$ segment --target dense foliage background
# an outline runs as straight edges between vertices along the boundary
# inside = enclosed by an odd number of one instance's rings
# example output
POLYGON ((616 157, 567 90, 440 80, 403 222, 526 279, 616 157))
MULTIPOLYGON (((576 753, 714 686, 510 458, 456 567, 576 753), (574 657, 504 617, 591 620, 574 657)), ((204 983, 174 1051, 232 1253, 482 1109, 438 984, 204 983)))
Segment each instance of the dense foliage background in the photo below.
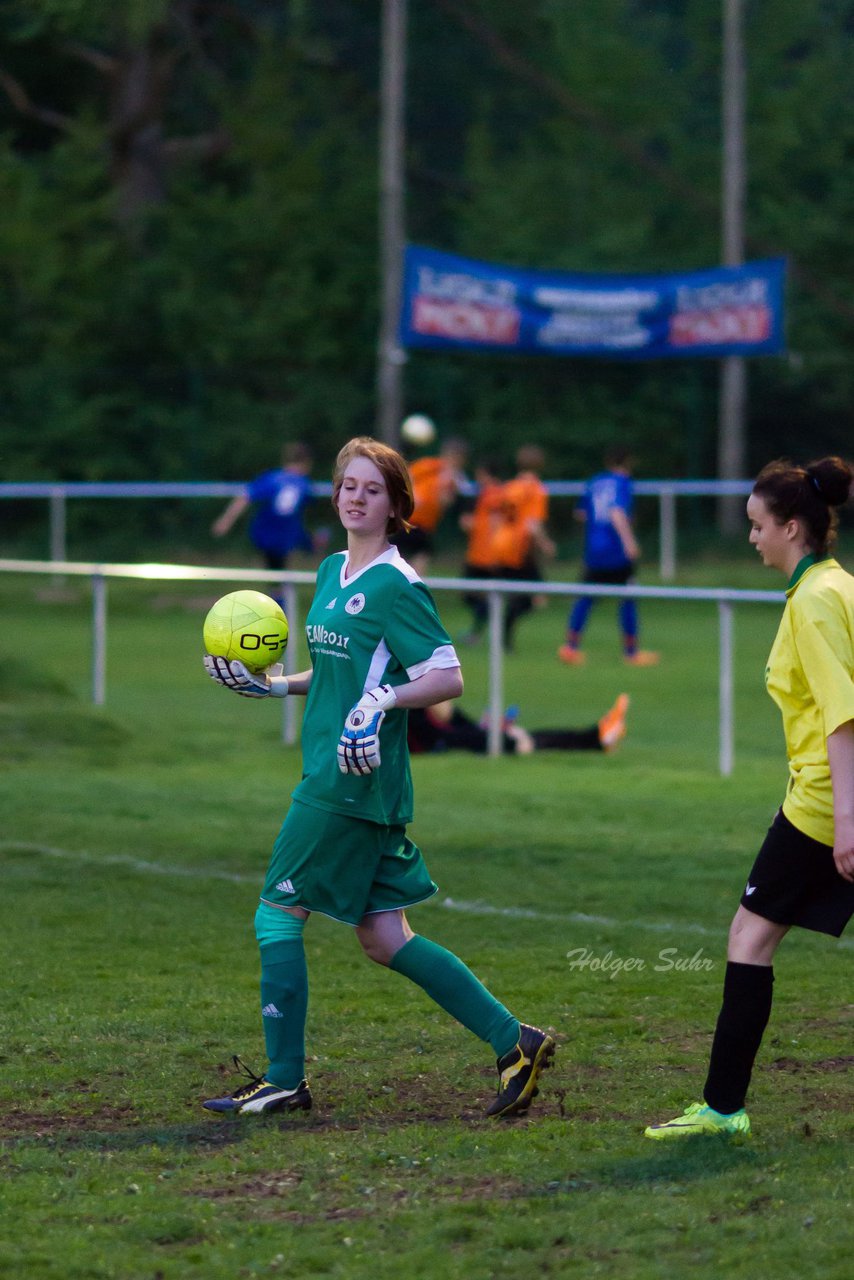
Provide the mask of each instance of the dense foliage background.
MULTIPOLYGON (((373 427, 377 305, 377 150, 380 0, 123 0, 7 0, 0 11, 0 402, 3 479, 241 479, 276 460, 282 438, 310 437, 324 466, 344 437, 373 427)), ((409 6, 408 232, 419 243, 526 266, 635 271, 703 267, 719 260, 720 5, 701 0, 422 0, 409 6)), ((750 365, 750 466, 780 452, 847 451, 852 437, 854 311, 848 265, 854 256, 854 79, 850 76, 854 11, 851 0, 754 0, 745 7, 749 84, 749 256, 788 256, 790 354, 750 365)), ((714 475, 718 368, 714 361, 609 362, 414 354, 406 369, 407 406, 433 414, 443 429, 506 458, 517 442, 534 437, 548 446, 552 475, 577 476, 598 459, 602 442, 617 433, 635 444, 642 475, 714 475)))

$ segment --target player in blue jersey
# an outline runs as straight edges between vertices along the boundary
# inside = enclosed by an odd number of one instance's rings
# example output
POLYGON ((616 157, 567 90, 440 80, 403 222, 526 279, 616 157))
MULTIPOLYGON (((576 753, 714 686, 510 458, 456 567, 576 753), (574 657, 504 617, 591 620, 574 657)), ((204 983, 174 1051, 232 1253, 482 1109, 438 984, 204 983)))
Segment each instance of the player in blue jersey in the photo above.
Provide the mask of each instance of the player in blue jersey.
POLYGON ((304 524, 304 510, 313 497, 311 481, 312 455, 307 446, 299 442, 291 442, 284 447, 281 467, 264 472, 248 483, 243 492, 235 496, 214 523, 211 530, 215 537, 224 537, 250 505, 258 505, 249 529, 250 539, 261 555, 266 566, 271 569, 284 569, 292 552, 298 550, 311 551, 313 546, 312 538, 304 524))
POLYGON ((287 678, 278 670, 252 675, 241 663, 205 656, 206 669, 216 682, 247 697, 306 695, 302 734, 303 774, 274 847, 255 921, 261 956, 261 1010, 269 1063, 261 1077, 247 1071, 248 1081, 231 1094, 206 1101, 205 1108, 221 1113, 308 1109, 312 1099, 304 1074, 304 1033, 308 992, 303 930, 312 911, 353 926, 366 956, 415 982, 454 1018, 491 1046, 498 1060, 499 1086, 487 1115, 503 1116, 526 1111, 556 1046, 550 1034, 518 1021, 455 955, 411 930, 405 911, 437 892, 419 849, 407 836, 413 801, 407 737, 407 709, 426 707, 460 696, 463 685, 458 658, 426 586, 389 539, 406 528, 414 506, 411 483, 404 459, 385 444, 360 436, 340 451, 333 476, 333 503, 347 535, 347 550, 322 561, 306 625, 312 668, 287 678))
MULTIPOLYGON (((604 471, 592 477, 587 484, 576 515, 585 525, 583 581, 593 584, 624 586, 632 580, 641 552, 632 528, 633 488, 629 452, 621 447, 614 447, 606 453, 604 471)), ((659 654, 639 649, 637 608, 633 598, 621 598, 618 613, 624 660, 631 666, 650 666, 658 662, 659 654)), ((557 650, 560 660, 569 665, 582 665, 586 659, 580 644, 595 597, 582 596, 576 602, 569 616, 566 642, 557 650)))

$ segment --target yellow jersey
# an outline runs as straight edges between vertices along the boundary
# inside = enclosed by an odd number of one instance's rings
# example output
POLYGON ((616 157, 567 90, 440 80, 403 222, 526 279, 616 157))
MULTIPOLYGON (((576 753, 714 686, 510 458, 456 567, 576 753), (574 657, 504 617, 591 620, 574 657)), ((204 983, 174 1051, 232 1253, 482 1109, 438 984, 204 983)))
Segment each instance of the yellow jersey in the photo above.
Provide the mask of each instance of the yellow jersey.
POLYGON ((833 796, 826 741, 829 735, 854 717, 854 580, 835 559, 806 557, 798 565, 787 589, 787 601, 766 667, 766 689, 781 711, 789 766, 789 782, 782 812, 798 830, 831 847, 834 841, 833 796))

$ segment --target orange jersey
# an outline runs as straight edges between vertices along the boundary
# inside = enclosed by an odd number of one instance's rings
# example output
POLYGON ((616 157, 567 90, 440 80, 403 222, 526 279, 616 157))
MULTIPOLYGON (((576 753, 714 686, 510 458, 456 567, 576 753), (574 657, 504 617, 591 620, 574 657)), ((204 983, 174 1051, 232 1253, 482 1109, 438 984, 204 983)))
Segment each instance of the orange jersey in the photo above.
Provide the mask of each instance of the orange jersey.
POLYGON ((495 562, 494 550, 492 545, 503 504, 503 486, 497 482, 482 486, 472 513, 472 522, 469 532, 466 555, 466 565, 489 570, 495 562))
POLYGON ((410 519, 412 524, 429 533, 434 532, 444 510, 456 492, 456 479, 453 471, 445 460, 440 457, 424 457, 416 460, 409 465, 415 503, 414 511, 410 519))
POLYGON ((499 568, 520 569, 530 557, 532 541, 532 527, 536 524, 543 524, 548 514, 548 496, 544 487, 538 479, 529 473, 524 473, 503 485, 500 521, 493 535, 491 548, 493 564, 499 568))
POLYGON ((548 494, 543 484, 531 473, 523 473, 504 485, 504 501, 508 506, 512 504, 520 519, 524 519, 526 523, 535 522, 544 524, 548 516, 548 494))

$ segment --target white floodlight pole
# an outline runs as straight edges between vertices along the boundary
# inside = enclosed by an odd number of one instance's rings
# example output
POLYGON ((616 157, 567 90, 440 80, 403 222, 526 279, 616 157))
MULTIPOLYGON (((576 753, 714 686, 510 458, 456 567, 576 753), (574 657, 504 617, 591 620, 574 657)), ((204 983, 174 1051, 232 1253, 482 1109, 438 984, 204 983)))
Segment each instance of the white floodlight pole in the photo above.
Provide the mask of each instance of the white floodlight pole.
POLYGON ((406 355, 398 341, 403 256, 405 244, 404 207, 405 88, 406 72, 406 34, 407 0, 383 0, 382 21, 380 149, 380 196, 379 219, 381 279, 381 308, 377 376, 377 427, 380 438, 395 447, 398 443, 403 401, 402 376, 406 355))
MULTIPOLYGON (((743 32, 744 0, 723 0, 722 118, 722 259, 725 266, 741 265, 744 260, 746 171, 745 148, 745 90, 746 74, 743 32)), ((729 356, 722 359, 720 373, 718 451, 718 477, 723 480, 743 479, 746 468, 746 449, 747 369, 745 357, 729 356)), ((721 534, 738 534, 743 524, 743 510, 739 499, 722 496, 719 500, 718 517, 721 534)))

